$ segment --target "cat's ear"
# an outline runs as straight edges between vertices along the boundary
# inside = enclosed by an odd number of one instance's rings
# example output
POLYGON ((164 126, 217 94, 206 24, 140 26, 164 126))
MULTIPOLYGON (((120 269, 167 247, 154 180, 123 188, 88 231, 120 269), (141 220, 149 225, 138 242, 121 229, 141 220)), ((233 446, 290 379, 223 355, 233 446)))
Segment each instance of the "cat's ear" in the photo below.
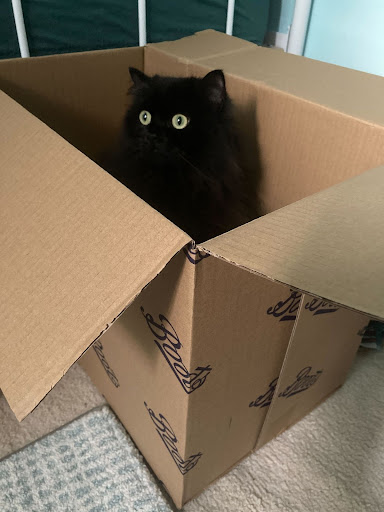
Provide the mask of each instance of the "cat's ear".
POLYGON ((136 88, 140 88, 148 84, 151 78, 146 75, 146 74, 139 70, 133 67, 130 67, 129 70, 133 83, 136 88))
POLYGON ((210 72, 202 79, 202 83, 205 89, 209 101, 219 108, 222 106, 226 97, 226 90, 224 74, 221 70, 215 70, 210 72))

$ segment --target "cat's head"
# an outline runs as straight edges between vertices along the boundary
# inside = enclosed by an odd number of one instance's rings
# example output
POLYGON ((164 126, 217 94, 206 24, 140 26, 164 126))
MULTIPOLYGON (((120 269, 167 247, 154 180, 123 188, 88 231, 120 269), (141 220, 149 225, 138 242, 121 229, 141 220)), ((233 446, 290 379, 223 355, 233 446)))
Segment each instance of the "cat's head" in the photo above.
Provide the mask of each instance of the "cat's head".
POLYGON ((139 150, 152 152, 165 156, 170 152, 178 152, 193 160, 199 155, 209 152, 216 145, 228 121, 229 101, 226 90, 224 74, 221 70, 212 71, 203 78, 180 78, 155 76, 151 77, 134 68, 130 68, 130 72, 133 82, 131 92, 133 96, 133 102, 126 116, 125 123, 125 131, 129 138, 137 141, 139 150))

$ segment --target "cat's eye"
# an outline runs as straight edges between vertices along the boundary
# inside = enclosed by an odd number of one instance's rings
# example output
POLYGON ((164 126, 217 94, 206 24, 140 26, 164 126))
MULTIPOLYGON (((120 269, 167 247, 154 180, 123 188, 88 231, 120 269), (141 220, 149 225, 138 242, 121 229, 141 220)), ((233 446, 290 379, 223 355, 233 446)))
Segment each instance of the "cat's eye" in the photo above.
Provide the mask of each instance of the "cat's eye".
POLYGON ((151 121, 151 116, 150 112, 144 110, 140 112, 139 117, 140 122, 144 125, 149 125, 151 121))
POLYGON ((184 129, 189 123, 189 118, 182 114, 177 114, 173 116, 172 120, 172 124, 175 129, 184 129))

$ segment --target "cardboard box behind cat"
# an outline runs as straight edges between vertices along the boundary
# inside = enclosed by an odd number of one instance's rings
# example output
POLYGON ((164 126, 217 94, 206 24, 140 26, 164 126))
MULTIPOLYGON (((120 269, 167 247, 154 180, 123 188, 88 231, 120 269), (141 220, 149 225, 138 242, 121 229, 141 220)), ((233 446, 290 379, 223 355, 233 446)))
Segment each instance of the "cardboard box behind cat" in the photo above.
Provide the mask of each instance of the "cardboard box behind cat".
POLYGON ((300 419, 343 383, 360 341, 359 333, 370 317, 384 318, 384 193, 384 159, 383 79, 264 48, 209 30, 178 41, 133 48, 0 62, 0 86, 1 234, 0 255, 2 284, 0 386, 19 421, 31 412, 78 358, 107 399, 179 508, 245 456, 300 419), (201 76, 215 67, 225 70, 228 92, 234 101, 244 160, 249 169, 257 169, 259 153, 263 170, 259 186, 266 216, 196 247, 191 238, 94 164, 115 139, 127 104, 128 66, 166 75, 201 76))

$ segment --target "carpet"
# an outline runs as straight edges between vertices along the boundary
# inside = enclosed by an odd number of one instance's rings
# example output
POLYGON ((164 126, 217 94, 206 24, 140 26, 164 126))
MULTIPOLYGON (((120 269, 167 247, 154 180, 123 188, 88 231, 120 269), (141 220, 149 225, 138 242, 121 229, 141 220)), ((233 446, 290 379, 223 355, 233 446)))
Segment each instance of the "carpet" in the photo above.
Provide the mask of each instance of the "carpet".
POLYGON ((97 407, 106 403, 104 398, 93 385, 89 377, 79 365, 75 364, 49 393, 36 409, 31 412, 20 424, 17 420, 0 390, 0 459, 20 449, 28 444, 46 435, 77 418, 83 414, 97 407))
MULTIPOLYGON (((300 422, 263 448, 243 461, 228 474, 216 482, 184 507, 184 512, 304 512, 310 511, 317 512, 378 512, 384 510, 384 487, 381 482, 384 468, 384 352, 360 350, 345 385, 324 403, 300 422)), ((175 510, 163 492, 125 431, 107 405, 90 412, 66 426, 0 461, 0 511, 5 512, 75 511, 98 512, 111 511, 166 512, 175 510)))

